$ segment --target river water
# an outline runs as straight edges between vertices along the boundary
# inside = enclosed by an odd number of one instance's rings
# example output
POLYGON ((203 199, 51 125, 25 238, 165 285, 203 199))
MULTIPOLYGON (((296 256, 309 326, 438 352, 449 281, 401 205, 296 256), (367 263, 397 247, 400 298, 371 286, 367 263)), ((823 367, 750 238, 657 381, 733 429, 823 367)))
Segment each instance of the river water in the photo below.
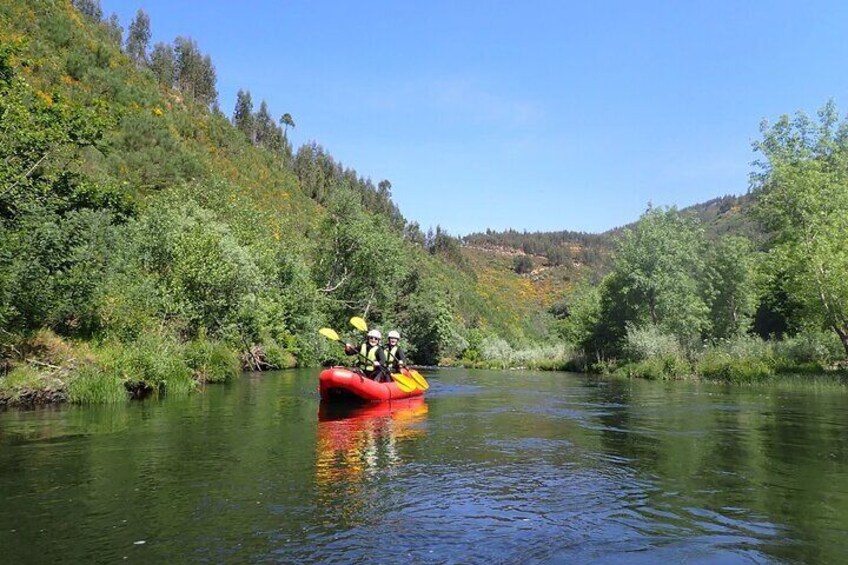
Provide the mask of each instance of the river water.
POLYGON ((392 563, 839 563, 848 560, 848 392, 842 387, 777 388, 614 380, 572 374, 444 370, 427 373, 432 385, 423 401, 396 403, 366 410, 335 410, 319 404, 315 369, 245 376, 230 386, 211 386, 190 398, 153 400, 106 407, 65 407, 0 413, 0 563, 350 563, 366 561, 392 563))

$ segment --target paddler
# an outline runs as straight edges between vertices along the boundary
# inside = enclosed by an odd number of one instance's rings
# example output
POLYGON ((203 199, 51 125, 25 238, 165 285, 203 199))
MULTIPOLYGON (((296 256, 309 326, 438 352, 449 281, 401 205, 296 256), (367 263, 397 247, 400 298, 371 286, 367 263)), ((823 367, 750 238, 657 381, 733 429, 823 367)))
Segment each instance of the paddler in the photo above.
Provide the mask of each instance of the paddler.
POLYGON ((391 378, 385 369, 386 365, 386 359, 384 349, 379 345, 382 335, 380 331, 372 329, 367 334, 366 342, 362 344, 358 349, 350 344, 345 343, 345 353, 350 356, 359 354, 357 365, 367 377, 377 381, 383 380, 388 382, 391 378))
POLYGON ((387 333, 388 343, 385 347, 385 355, 392 373, 400 373, 405 366, 405 352, 400 348, 399 343, 401 337, 398 331, 392 330, 387 333))

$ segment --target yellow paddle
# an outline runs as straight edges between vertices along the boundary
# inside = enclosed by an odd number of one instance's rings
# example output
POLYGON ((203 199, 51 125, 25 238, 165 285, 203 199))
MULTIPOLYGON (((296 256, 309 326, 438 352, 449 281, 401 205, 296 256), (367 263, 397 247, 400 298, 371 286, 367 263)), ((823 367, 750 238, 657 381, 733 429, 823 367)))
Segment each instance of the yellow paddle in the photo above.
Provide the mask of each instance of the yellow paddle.
POLYGON ((368 330, 367 324, 364 319, 360 317, 355 316, 350 319, 350 324, 358 330, 362 332, 367 332, 368 330))
MULTIPOLYGON (((400 390, 404 392, 411 392, 417 388, 417 384, 411 377, 398 373, 393 373, 390 375, 400 390)), ((343 343, 336 331, 330 328, 320 328, 319 334, 333 341, 343 343)), ((357 354, 367 360, 361 353, 357 352, 357 354)))

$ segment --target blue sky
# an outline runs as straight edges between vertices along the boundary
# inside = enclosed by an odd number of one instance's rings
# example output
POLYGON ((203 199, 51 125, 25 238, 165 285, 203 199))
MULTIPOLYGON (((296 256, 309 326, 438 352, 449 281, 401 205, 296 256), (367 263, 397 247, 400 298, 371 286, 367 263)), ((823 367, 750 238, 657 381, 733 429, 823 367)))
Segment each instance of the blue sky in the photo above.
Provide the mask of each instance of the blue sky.
POLYGON ((256 108, 264 98, 275 116, 290 112, 298 126, 289 134, 296 146, 314 139, 345 165, 376 182, 385 178, 393 183, 393 197, 406 217, 426 227, 439 224, 455 235, 491 229, 602 231, 635 220, 650 203, 682 207, 722 195, 745 193, 760 121, 800 110, 813 113, 832 97, 844 111, 848 84, 848 2, 668 1, 664 2, 464 1, 247 1, 102 0, 105 13, 117 12, 125 29, 139 7, 150 14, 154 43, 185 35, 194 38, 216 65, 221 108, 230 116, 238 89, 250 89, 256 108))

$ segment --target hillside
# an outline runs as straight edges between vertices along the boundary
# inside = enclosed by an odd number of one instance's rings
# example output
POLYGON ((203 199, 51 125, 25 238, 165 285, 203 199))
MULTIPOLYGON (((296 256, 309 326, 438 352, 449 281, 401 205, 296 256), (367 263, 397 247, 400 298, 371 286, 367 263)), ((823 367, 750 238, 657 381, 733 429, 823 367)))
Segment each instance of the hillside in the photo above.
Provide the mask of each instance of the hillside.
POLYGON ((179 37, 172 44, 134 45, 114 18, 105 18, 94 0, 22 2, 1 0, 0 5, 0 154, 0 274, 0 322, 4 370, 23 382, 91 373, 112 387, 113 374, 130 389, 157 389, 173 371, 200 380, 228 379, 234 362, 250 369, 313 364, 339 354, 337 348, 316 335, 323 324, 349 332, 348 317, 363 314, 373 326, 400 329, 413 359, 427 363, 462 353, 469 328, 516 340, 537 339, 546 333, 537 305, 495 292, 457 252, 455 240, 445 234, 431 242, 393 204, 388 180, 375 184, 334 160, 327 150, 312 142, 294 151, 264 102, 254 111, 249 91, 242 91, 232 121, 218 108, 214 63, 191 38, 179 37), (210 369, 209 356, 218 358, 222 371, 210 369), (149 366, 147 355, 155 355, 165 365, 149 366))

